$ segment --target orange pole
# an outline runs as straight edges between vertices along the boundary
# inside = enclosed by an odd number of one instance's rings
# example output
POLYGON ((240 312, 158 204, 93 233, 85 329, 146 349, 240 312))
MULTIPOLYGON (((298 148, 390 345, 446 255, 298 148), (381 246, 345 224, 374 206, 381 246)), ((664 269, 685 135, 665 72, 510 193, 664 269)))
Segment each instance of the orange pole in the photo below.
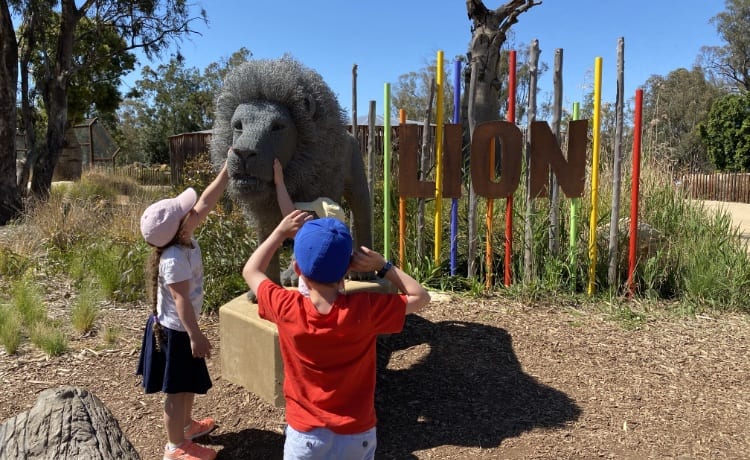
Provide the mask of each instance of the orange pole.
MULTIPOLYGON (((513 196, 511 193, 506 200, 505 225, 505 246, 504 269, 504 285, 509 287, 512 283, 511 269, 512 261, 512 240, 513 218, 513 196)), ((515 104, 516 82, 516 51, 512 49, 509 53, 508 97, 508 109, 506 115, 507 121, 515 124, 515 104)))

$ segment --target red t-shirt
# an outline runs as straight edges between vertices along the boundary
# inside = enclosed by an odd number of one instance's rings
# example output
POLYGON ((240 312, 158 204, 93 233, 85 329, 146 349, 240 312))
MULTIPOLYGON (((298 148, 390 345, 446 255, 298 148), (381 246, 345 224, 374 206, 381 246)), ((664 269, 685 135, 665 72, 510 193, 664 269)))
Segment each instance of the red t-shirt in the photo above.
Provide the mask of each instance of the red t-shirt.
POLYGON ((327 315, 320 314, 309 299, 296 291, 284 288, 266 279, 260 284, 257 294, 259 316, 275 323, 277 327, 284 366, 284 391, 287 423, 298 431, 309 431, 318 427, 324 427, 338 434, 352 434, 366 431, 376 425, 374 402, 376 362, 376 335, 400 332, 404 324, 406 308, 406 296, 401 295, 363 292, 339 295, 327 315))

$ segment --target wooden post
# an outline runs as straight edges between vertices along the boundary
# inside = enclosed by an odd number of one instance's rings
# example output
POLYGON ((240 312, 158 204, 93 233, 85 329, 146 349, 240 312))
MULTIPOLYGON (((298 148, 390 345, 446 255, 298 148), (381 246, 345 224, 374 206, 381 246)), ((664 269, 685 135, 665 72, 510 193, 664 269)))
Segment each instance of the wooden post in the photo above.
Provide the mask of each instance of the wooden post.
POLYGON ((616 119, 613 168, 613 179, 612 200, 609 241, 609 253, 608 282, 610 289, 618 287, 617 271, 619 258, 618 253, 618 247, 619 231, 618 226, 620 207, 621 183, 621 167, 624 109, 624 38, 620 37, 618 41, 617 52, 617 82, 616 105, 616 119))

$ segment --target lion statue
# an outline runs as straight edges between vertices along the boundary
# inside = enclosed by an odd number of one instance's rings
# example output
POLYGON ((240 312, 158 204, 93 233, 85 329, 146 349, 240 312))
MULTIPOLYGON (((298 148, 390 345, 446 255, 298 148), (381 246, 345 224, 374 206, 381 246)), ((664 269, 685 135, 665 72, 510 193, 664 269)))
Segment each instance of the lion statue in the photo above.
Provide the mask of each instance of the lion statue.
MULTIPOLYGON (((353 237, 356 245, 372 246, 370 196, 363 162, 358 142, 347 130, 344 113, 332 91, 319 74, 287 55, 279 59, 252 60, 239 65, 228 74, 216 100, 215 120, 210 147, 211 157, 215 166, 226 160, 229 177, 228 193, 242 208, 251 225, 255 226, 260 242, 268 237, 282 218, 277 201, 273 179, 273 160, 278 158, 283 167, 287 189, 294 202, 309 202, 321 197, 328 197, 342 204, 342 197, 353 215, 353 237)), ((278 255, 274 255, 266 273, 268 277, 278 283, 282 282, 278 255)), ((368 278, 368 274, 354 274, 359 279, 368 278)))

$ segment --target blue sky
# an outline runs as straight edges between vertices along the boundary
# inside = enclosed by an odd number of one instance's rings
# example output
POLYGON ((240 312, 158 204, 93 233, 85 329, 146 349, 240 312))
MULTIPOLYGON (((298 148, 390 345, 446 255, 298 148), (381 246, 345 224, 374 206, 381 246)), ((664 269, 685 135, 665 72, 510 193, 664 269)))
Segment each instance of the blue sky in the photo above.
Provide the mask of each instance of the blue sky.
MULTIPOLYGON (((287 53, 319 72, 337 95, 343 108, 350 113, 352 101, 352 65, 358 64, 357 114, 366 116, 370 100, 376 100, 377 113, 383 113, 385 82, 395 85, 400 75, 423 68, 436 57, 438 50, 444 51, 445 66, 452 69, 455 56, 466 54, 471 33, 464 0, 383 0, 366 2, 343 0, 214 1, 197 0, 195 4, 206 8, 209 25, 195 24, 201 34, 183 42, 180 47, 188 66, 202 70, 209 64, 229 55, 243 46, 250 50, 255 58, 275 58, 287 53)), ((511 30, 515 44, 526 47, 534 38, 539 40, 541 50, 540 61, 548 63, 550 70, 539 80, 542 100, 552 92, 551 72, 555 49, 563 48, 563 96, 566 107, 579 100, 592 88, 594 60, 597 56, 603 59, 602 92, 604 101, 615 100, 618 38, 625 37, 625 99, 632 98, 636 89, 651 75, 665 75, 676 68, 692 66, 702 46, 722 44, 710 19, 725 8, 722 0, 543 0, 542 4, 521 15, 511 30)), ((495 9, 506 2, 485 0, 487 8, 495 9)), ((137 71, 126 80, 131 83, 141 77, 137 71)))

